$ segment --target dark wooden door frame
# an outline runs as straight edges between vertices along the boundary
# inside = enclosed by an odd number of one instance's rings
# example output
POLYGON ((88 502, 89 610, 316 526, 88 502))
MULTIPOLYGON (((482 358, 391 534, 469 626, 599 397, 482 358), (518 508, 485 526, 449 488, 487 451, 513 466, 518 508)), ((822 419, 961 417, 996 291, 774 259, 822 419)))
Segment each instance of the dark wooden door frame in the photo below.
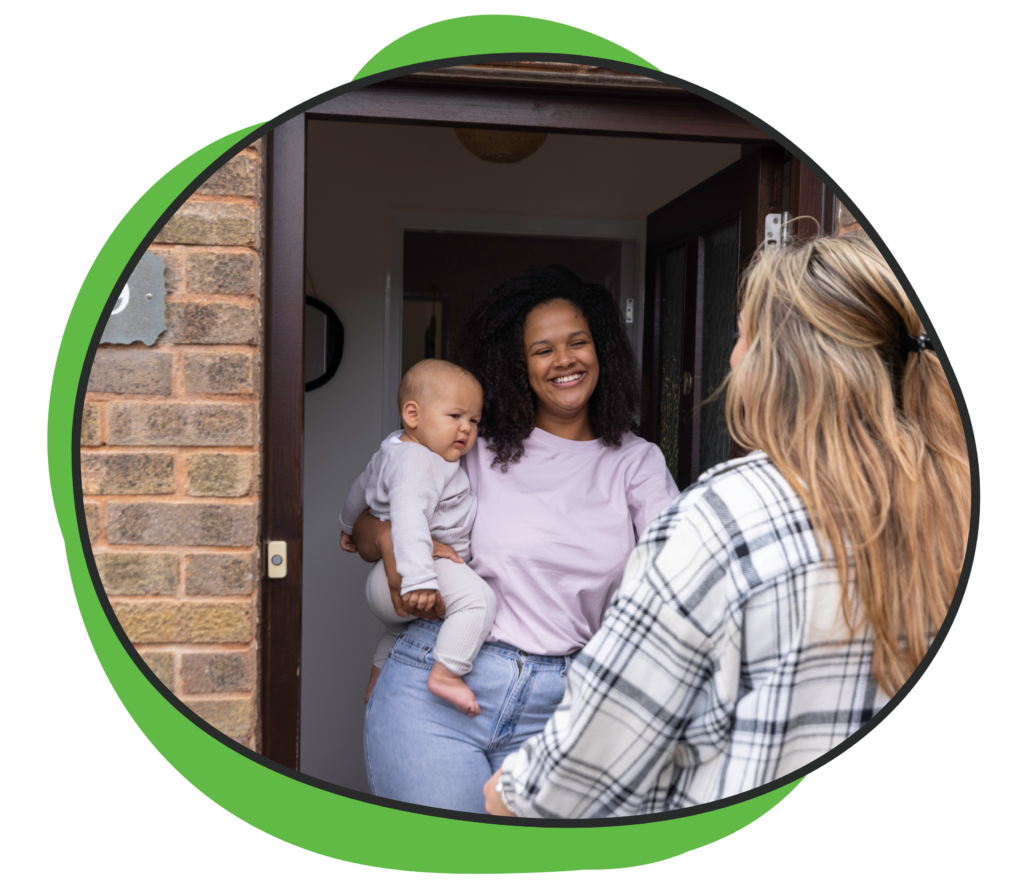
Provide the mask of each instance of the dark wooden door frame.
POLYGON ((766 134, 733 113, 686 91, 647 91, 467 83, 445 83, 415 77, 378 83, 339 95, 289 120, 268 134, 266 161, 266 277, 264 352, 262 542, 285 540, 288 551, 288 573, 284 579, 262 578, 261 613, 261 712, 262 752, 269 758, 295 770, 298 766, 302 605, 302 524, 304 377, 303 351, 305 307, 304 268, 307 121, 323 120, 544 131, 558 133, 651 138, 777 146, 766 134))
POLYGON ((835 232, 837 215, 836 198, 831 190, 813 173, 809 167, 794 156, 791 160, 789 210, 791 218, 804 217, 808 219, 795 222, 792 226, 790 236, 797 239, 810 239, 819 235, 819 227, 815 226, 815 221, 820 225, 820 234, 831 235, 835 232))
POLYGON ((739 219, 738 270, 742 270, 758 246, 765 240, 765 216, 783 210, 783 150, 778 147, 765 147, 743 155, 739 160, 652 213, 648 218, 642 370, 642 401, 641 436, 657 443, 657 414, 661 308, 661 260, 666 252, 685 245, 686 259, 683 350, 680 369, 692 375, 692 388, 682 398, 679 416, 679 448, 678 471, 680 488, 694 480, 699 454, 699 420, 697 412, 707 390, 702 382, 698 334, 702 326, 703 270, 703 239, 727 223, 739 219))
POLYGON ((411 78, 382 82, 332 98, 306 113, 308 118, 367 122, 538 131, 553 133, 774 145, 772 138, 742 118, 701 97, 681 89, 666 93, 647 91, 624 92, 620 90, 464 83, 443 84, 411 78))
POLYGON ((306 116, 299 115, 268 133, 266 159, 266 288, 264 318, 264 358, 262 542, 285 541, 287 545, 287 577, 273 580, 266 576, 266 550, 263 557, 261 607, 261 726, 263 755, 293 769, 298 769, 299 670, 301 649, 303 444, 304 428, 304 338, 305 304, 304 273, 306 116))

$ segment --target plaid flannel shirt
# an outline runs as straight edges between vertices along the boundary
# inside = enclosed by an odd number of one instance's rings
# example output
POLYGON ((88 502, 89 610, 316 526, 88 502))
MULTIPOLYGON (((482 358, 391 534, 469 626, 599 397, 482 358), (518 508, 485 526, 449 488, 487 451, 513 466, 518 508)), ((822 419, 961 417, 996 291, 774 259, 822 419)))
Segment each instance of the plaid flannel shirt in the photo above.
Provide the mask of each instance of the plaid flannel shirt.
POLYGON ((502 780, 509 803, 518 816, 550 818, 589 818, 654 813, 693 806, 744 792, 798 769, 843 741, 871 718, 887 699, 871 675, 872 639, 867 632, 851 638, 841 615, 838 571, 819 550, 805 505, 762 451, 709 470, 646 528, 626 567, 622 583, 599 631, 571 663, 564 699, 543 730, 503 763, 502 780))

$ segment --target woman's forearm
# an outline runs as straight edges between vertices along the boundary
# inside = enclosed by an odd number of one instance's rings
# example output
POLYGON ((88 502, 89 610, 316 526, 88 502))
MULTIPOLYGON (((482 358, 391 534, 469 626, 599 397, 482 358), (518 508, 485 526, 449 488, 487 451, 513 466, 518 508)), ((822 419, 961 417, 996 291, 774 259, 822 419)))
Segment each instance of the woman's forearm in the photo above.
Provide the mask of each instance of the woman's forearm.
POLYGON ((502 771, 500 767, 484 785, 485 810, 488 814, 512 817, 516 815, 511 809, 507 799, 502 797, 502 791, 497 790, 501 779, 502 771))
MULTIPOLYGON (((380 520, 370 514, 368 510, 362 513, 354 524, 352 536, 359 554, 362 559, 368 562, 383 560, 396 612, 403 617, 411 614, 429 620, 436 620, 443 617, 445 610, 443 596, 438 596, 433 606, 428 609, 407 611, 403 606, 400 598, 401 578, 396 569, 390 522, 380 520)), ((433 546, 434 556, 448 559, 460 564, 464 562, 451 547, 434 541, 433 546)))
POLYGON ((361 558, 368 562, 376 562, 384 557, 384 550, 383 545, 385 540, 390 544, 390 523, 379 520, 371 515, 368 510, 360 515, 354 525, 352 535, 361 558))

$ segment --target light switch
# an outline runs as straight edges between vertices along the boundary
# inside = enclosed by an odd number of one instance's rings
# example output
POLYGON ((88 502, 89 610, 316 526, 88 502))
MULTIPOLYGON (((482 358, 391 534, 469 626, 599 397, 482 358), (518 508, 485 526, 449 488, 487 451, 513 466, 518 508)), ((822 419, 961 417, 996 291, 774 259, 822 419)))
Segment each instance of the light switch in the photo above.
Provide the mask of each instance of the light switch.
POLYGON ((273 579, 280 579, 286 577, 287 573, 287 545, 285 541, 272 541, 267 543, 267 577, 273 579))

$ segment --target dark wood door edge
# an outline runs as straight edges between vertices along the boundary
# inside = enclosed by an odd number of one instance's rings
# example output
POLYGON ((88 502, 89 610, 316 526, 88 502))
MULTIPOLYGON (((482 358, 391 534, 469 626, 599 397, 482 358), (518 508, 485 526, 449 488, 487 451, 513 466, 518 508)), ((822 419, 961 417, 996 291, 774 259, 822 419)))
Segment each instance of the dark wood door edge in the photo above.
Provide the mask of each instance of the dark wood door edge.
POLYGON ((646 305, 642 370, 642 405, 641 436, 657 442, 657 383, 659 374, 660 310, 659 258, 668 250, 683 244, 687 246, 686 293, 682 368, 693 372, 693 389, 680 401, 679 468, 682 485, 695 475, 698 453, 699 428, 695 421, 700 402, 704 397, 700 373, 702 360, 699 341, 695 338, 701 327, 701 299, 703 279, 701 241, 704 236, 731 222, 739 222, 739 260, 741 272, 764 239, 764 221, 767 214, 782 211, 783 150, 778 146, 762 148, 744 155, 737 161, 650 214, 647 222, 646 305))
POLYGON ((364 87, 327 100, 307 113, 310 118, 400 124, 541 131, 556 133, 775 145, 769 136, 738 116, 687 91, 674 91, 673 96, 626 94, 613 91, 575 91, 472 84, 444 84, 398 79, 364 87))
POLYGON ((262 544, 272 540, 287 542, 287 577, 271 581, 262 568, 261 633, 261 725, 263 754, 289 768, 298 769, 302 600, 302 486, 304 390, 303 333, 305 316, 304 263, 304 211, 306 163, 306 117, 300 114, 268 134, 266 287, 264 339, 263 474, 262 544))
POLYGON ((498 64, 483 64, 450 66, 404 76, 400 79, 412 82, 431 82, 441 84, 470 84, 529 87, 560 90, 609 90, 633 93, 641 92, 645 94, 693 95, 683 89, 653 78, 583 64, 550 62, 530 65, 498 64))
POLYGON ((798 221, 793 225, 791 235, 797 239, 810 239, 818 236, 820 224, 820 234, 831 235, 835 232, 836 202, 833 192, 812 172, 810 168, 794 156, 791 163, 790 214, 792 218, 810 216, 807 220, 798 221))

